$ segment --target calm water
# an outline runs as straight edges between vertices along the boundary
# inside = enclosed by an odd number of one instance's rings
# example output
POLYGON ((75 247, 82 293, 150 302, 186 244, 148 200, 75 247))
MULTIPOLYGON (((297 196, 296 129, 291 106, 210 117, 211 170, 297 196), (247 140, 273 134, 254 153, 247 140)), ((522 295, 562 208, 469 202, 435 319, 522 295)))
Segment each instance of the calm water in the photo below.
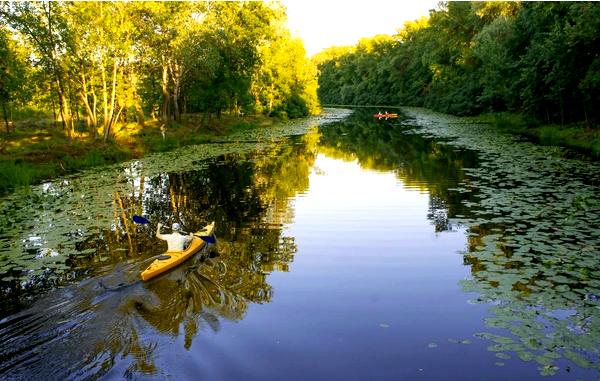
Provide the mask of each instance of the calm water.
POLYGON ((561 153, 495 136, 469 141, 461 121, 410 109, 405 119, 375 121, 368 112, 328 111, 324 116, 262 132, 249 132, 220 142, 98 170, 24 190, 2 200, 0 211, 6 216, 0 227, 0 379, 62 379, 351 380, 470 380, 599 379, 598 358, 600 274, 597 242, 598 185, 596 164, 562 157, 561 153), (215 219, 218 241, 176 269, 145 284, 137 279, 141 270, 167 246, 153 237, 155 222, 181 222, 187 230, 196 229, 215 219), (153 222, 150 227, 134 225, 130 218, 139 213, 153 222), (538 153, 546 165, 535 164, 538 153), (549 178, 564 186, 557 190, 549 178))

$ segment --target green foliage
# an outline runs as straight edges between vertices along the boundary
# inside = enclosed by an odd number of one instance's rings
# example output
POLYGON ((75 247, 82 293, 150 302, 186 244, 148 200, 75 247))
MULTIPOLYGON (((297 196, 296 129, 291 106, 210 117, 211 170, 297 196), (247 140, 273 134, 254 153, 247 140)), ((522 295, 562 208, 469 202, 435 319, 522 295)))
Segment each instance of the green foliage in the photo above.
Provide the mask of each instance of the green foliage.
POLYGON ((62 165, 65 170, 70 172, 90 168, 107 164, 119 162, 124 160, 129 156, 115 145, 111 145, 101 149, 93 149, 82 155, 75 156, 75 157, 68 154, 63 157, 62 161, 62 165))
POLYGON ((106 162, 101 152, 93 150, 80 157, 74 158, 67 154, 63 159, 64 167, 69 170, 77 170, 89 167, 105 164, 106 162))
POLYGON ((320 70, 319 85, 319 96, 322 102, 326 104, 384 104, 391 101, 389 94, 390 83, 390 69, 384 65, 378 63, 387 59, 390 50, 395 46, 395 41, 388 36, 377 36, 371 39, 362 39, 356 48, 333 48, 325 51, 314 58, 320 70))
POLYGON ((553 145, 564 145, 591 154, 597 158, 600 157, 600 131, 596 130, 590 130, 580 126, 560 127, 553 125, 545 125, 536 130, 536 134, 542 144, 553 145))
POLYGON ((378 37, 360 42, 356 47, 327 51, 317 61, 320 72, 319 83, 319 97, 324 104, 348 104, 369 105, 400 104, 429 107, 435 110, 458 115, 472 115, 484 112, 499 112, 508 111, 536 118, 546 122, 563 124, 575 121, 585 121, 590 125, 597 123, 600 118, 600 110, 596 105, 600 96, 600 4, 592 2, 450 2, 440 3, 439 8, 430 12, 430 17, 406 24, 396 35, 385 39, 378 37))
POLYGON ((30 184, 32 179, 35 177, 33 168, 30 167, 21 163, 18 164, 13 161, 4 161, 0 163, 0 191, 3 192, 18 186, 30 184))
POLYGON ((318 109, 316 70, 307 57, 301 40, 291 38, 288 30, 283 28, 278 28, 274 42, 270 46, 266 46, 261 50, 262 68, 255 73, 252 92, 256 100, 256 107, 261 111, 269 115, 273 115, 296 118, 316 113, 318 109))
POLYGON ((0 194, 3 194, 13 190, 18 187, 32 184, 40 180, 40 179, 54 176, 58 173, 56 166, 52 165, 33 165, 29 163, 25 163, 20 161, 0 161, 0 194))
POLYGON ((258 124, 250 122, 243 121, 236 123, 235 124, 228 127, 228 131, 244 131, 253 129, 257 127, 257 125, 258 124))
POLYGON ((143 144, 147 147, 149 151, 154 152, 164 152, 169 151, 180 146, 179 140, 172 137, 168 137, 164 139, 160 136, 151 135, 147 136, 143 136, 143 144))
POLYGON ((496 113, 490 115, 486 115, 484 119, 488 119, 491 123, 491 124, 497 128, 512 131, 521 132, 533 126, 532 120, 528 120, 521 114, 512 113, 504 112, 496 113))
POLYGON ((52 113, 45 110, 29 107, 20 107, 12 110, 12 117, 16 120, 31 119, 35 119, 39 120, 44 119, 52 119, 52 113))
POLYGON ((9 129, 8 121, 12 118, 12 110, 15 105, 19 105, 25 103, 30 95, 27 87, 28 67, 25 59, 26 51, 13 40, 9 32, 5 26, 0 25, 0 112, 6 126, 7 132, 9 129))
POLYGON ((148 115, 166 122, 180 122, 182 114, 189 112, 201 112, 209 115, 208 119, 226 114, 238 115, 259 111, 270 115, 282 112, 295 117, 318 111, 316 71, 314 65, 307 59, 302 42, 291 38, 287 28, 285 10, 280 3, 247 2, 12 2, 0 5, 0 105, 55 111, 56 120, 61 122, 66 133, 71 136, 83 130, 93 137, 103 136, 105 141, 113 137, 116 124, 135 122, 143 126, 148 115), (83 115, 85 127, 74 124, 83 115))

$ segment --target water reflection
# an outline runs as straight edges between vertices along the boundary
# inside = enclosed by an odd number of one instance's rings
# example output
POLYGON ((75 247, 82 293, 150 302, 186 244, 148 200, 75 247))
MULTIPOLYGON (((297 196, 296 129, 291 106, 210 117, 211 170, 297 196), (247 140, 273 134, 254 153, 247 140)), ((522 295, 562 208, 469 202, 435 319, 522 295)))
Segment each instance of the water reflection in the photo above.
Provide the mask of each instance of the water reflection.
MULTIPOLYGON (((557 195, 510 176, 524 168, 513 161, 490 162, 471 146, 414 132, 415 120, 373 121, 370 110, 302 135, 240 146, 201 147, 180 156, 156 156, 156 161, 130 163, 116 175, 100 171, 83 179, 75 177, 33 191, 29 200, 11 200, 9 205, 21 205, 27 213, 6 212, 10 223, 27 224, 21 231, 6 223, 0 226, 4 237, 16 230, 19 241, 0 243, 1 257, 0 373, 1 377, 61 379, 167 377, 228 374, 230 379, 277 379, 291 368, 308 378, 326 375, 365 378, 439 379, 452 374, 467 379, 537 378, 539 372, 550 374, 569 369, 574 377, 583 375, 573 367, 594 368, 597 354, 597 261, 593 261, 595 228, 583 229, 581 223, 595 216, 593 189, 584 200, 570 199, 575 206, 566 220, 557 195), (137 213, 155 222, 181 222, 186 230, 194 230, 215 219, 218 240, 180 267, 149 282, 138 281, 139 271, 166 248, 154 238, 155 226, 134 225, 130 218, 137 213), (169 171, 147 170, 168 161, 169 171), (536 194, 534 208, 521 200, 536 194), (457 283, 460 278, 465 292, 476 292, 465 297, 457 283), (461 235, 469 225, 468 240, 461 235), (475 331, 482 342, 472 342, 475 331), (524 218, 502 220, 517 214, 524 218), (462 257, 452 254, 463 248, 462 257)), ((536 164, 544 180, 558 163, 536 164)), ((494 159, 505 156, 489 151, 494 159)))
POLYGON ((471 200, 471 195, 454 192, 453 188, 459 185, 465 185, 469 180, 462 169, 475 166, 477 162, 476 154, 472 151, 449 146, 439 141, 416 134, 410 134, 406 131, 415 127, 411 125, 403 125, 402 120, 393 122, 385 121, 374 122, 369 114, 371 110, 358 111, 352 119, 329 126, 323 129, 320 151, 332 157, 347 160, 357 160, 362 168, 383 171, 394 171, 406 186, 419 188, 428 191, 430 195, 430 203, 428 217, 435 226, 436 232, 453 229, 447 215, 455 216, 464 214, 466 210, 463 200, 471 200))
MULTIPOLYGON (((87 377, 110 370, 121 356, 133 358, 125 374, 140 372, 153 374, 159 371, 153 363, 153 339, 139 331, 147 324, 162 335, 177 337, 183 334, 185 348, 189 349, 200 331, 207 329, 218 332, 221 319, 236 321, 242 319, 249 303, 267 303, 273 295, 266 276, 273 271, 287 271, 297 249, 293 237, 283 236, 281 229, 292 217, 288 203, 291 196, 308 188, 308 174, 315 157, 318 134, 314 131, 289 142, 273 144, 266 149, 247 154, 230 154, 207 160, 202 170, 163 174, 146 179, 133 166, 129 172, 128 191, 115 191, 112 196, 113 222, 110 227, 74 236, 74 249, 78 254, 67 259, 65 266, 74 269, 70 276, 96 275, 82 285, 51 293, 31 309, 7 318, 2 322, 0 333, 9 338, 0 346, 1 373, 19 377, 41 372, 63 378, 78 368, 77 377, 87 377), (165 250, 154 238, 155 227, 139 226, 130 222, 133 214, 144 214, 151 222, 179 221, 187 230, 194 231, 210 220, 216 220, 218 242, 176 270, 147 283, 137 281, 139 272, 153 256, 165 250), (58 362, 69 364, 66 369, 52 366, 54 356, 58 362)), ((5 316, 20 306, 19 298, 27 294, 18 291, 21 284, 4 278, 9 297, 2 298, 5 316)), ((49 278, 41 274, 37 286, 49 278)))
POLYGON ((424 116, 422 111, 419 117, 420 132, 449 140, 450 145, 457 148, 472 147, 482 157, 478 168, 467 168, 469 180, 453 191, 459 194, 474 194, 474 198, 461 201, 468 209, 452 219, 469 226, 469 244, 464 256, 465 263, 471 267, 472 277, 462 282, 464 290, 479 294, 472 302, 490 305, 490 315, 486 320, 487 330, 477 336, 493 343, 488 347, 501 361, 501 365, 520 363, 510 358, 532 363, 542 376, 572 373, 576 368, 592 370, 587 376, 600 369, 600 331, 598 259, 600 241, 596 223, 600 217, 600 193, 597 186, 600 182, 600 166, 593 162, 570 158, 558 149, 517 142, 515 138, 463 120, 436 114, 424 116))
MULTIPOLYGON (((91 170, 79 175, 18 192, 0 200, 0 212, 7 217, 0 220, 0 318, 25 307, 32 298, 56 287, 91 276, 108 273, 116 264, 157 254, 158 250, 150 239, 152 232, 131 223, 131 215, 146 214, 154 221, 181 220, 189 230, 202 226, 208 218, 219 221, 225 238, 244 228, 241 222, 262 219, 262 214, 270 215, 274 226, 282 222, 286 196, 306 186, 306 177, 301 174, 310 165, 311 153, 307 147, 286 148, 278 141, 288 139, 283 134, 305 133, 311 124, 301 121, 265 131, 250 131, 247 136, 234 136, 220 144, 189 147, 176 152, 150 156, 141 161, 91 170), (301 160, 273 162, 270 157, 277 156, 285 159, 287 155, 297 155, 301 160), (235 155, 245 155, 260 151, 253 163, 235 155), (272 182, 270 172, 278 172, 288 180, 272 182), (299 154, 294 150, 306 150, 306 154, 299 154)), ((333 121, 348 113, 331 111, 315 121, 323 123, 333 121)))

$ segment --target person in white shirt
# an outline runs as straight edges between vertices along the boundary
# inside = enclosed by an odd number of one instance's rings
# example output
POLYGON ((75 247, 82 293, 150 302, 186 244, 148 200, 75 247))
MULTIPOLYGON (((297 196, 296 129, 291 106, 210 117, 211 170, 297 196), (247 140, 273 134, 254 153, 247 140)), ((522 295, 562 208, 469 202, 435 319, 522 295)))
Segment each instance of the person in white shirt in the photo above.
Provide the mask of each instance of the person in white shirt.
POLYGON ((192 232, 188 235, 183 234, 180 232, 181 228, 180 224, 176 223, 172 223, 172 229, 173 233, 169 234, 161 234, 160 230, 163 225, 160 223, 158 223, 156 237, 166 241, 168 245, 168 252, 172 252, 183 251, 194 236, 192 232))

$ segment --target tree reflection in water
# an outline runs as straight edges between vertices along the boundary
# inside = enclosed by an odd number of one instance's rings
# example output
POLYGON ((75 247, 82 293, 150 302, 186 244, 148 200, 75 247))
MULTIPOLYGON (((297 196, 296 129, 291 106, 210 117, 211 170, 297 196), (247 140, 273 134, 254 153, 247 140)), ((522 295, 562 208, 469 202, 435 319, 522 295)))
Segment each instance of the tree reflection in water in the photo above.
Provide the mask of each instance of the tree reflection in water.
MULTIPOLYGON (((560 200, 550 192, 542 193, 536 203, 551 202, 553 208, 535 209, 524 196, 521 204, 514 204, 518 183, 501 186, 507 176, 499 172, 511 167, 515 152, 502 168, 496 161, 504 156, 495 153, 482 179, 471 176, 468 168, 476 167, 481 171, 482 164, 475 153, 460 146, 410 132, 414 127, 402 119, 395 121, 373 121, 370 111, 299 137, 286 139, 251 154, 228 154, 202 162, 202 170, 173 172, 146 178, 132 169, 126 187, 115 188, 111 196, 112 226, 77 237, 77 254, 69 257, 67 274, 82 281, 76 286, 54 291, 30 309, 0 320, 0 375, 23 379, 33 374, 44 374, 51 378, 134 377, 139 374, 162 375, 163 345, 189 349, 212 332, 217 332, 229 321, 237 322, 244 318, 251 304, 271 302, 274 292, 267 277, 275 271, 288 271, 297 249, 294 238, 284 236, 284 227, 295 219, 290 199, 308 190, 308 181, 317 153, 337 159, 358 162, 365 170, 393 171, 403 185, 429 194, 428 218, 435 232, 457 229, 457 217, 476 218, 478 223, 470 225, 467 251, 462 255, 473 276, 463 282, 465 290, 478 292, 482 303, 492 303, 487 325, 495 331, 481 335, 502 360, 514 353, 524 361, 536 360, 547 375, 555 372, 554 363, 561 355, 584 368, 592 368, 597 357, 597 296, 592 282, 598 261, 590 262, 591 244, 576 248, 573 239, 585 230, 561 228, 567 223, 576 224, 580 217, 566 222, 560 200), (164 243, 154 239, 155 226, 137 226, 129 223, 134 214, 144 215, 153 222, 180 222, 190 232, 215 219, 218 241, 178 268, 145 284, 136 280, 153 256, 165 251, 164 243), (495 217, 496 209, 512 213, 534 213, 535 219, 504 222, 495 217), (563 243, 540 244, 549 237, 563 243), (472 212, 483 204, 483 213, 472 212), (564 248, 557 257, 554 248, 564 248), (579 249, 573 255, 565 249, 579 249), (569 316, 556 316, 555 310, 569 316)), ((596 213, 580 200, 574 213, 596 213)), ((541 180, 551 179, 550 169, 541 180)), ((543 169, 545 160, 535 164, 543 169)))
POLYGON ((558 371, 568 372, 573 366, 600 371, 598 292, 598 232, 595 228, 600 213, 597 186, 600 172, 598 167, 585 161, 569 160, 545 147, 517 143, 509 137, 460 119, 437 115, 424 117, 422 111, 417 114, 421 121, 376 122, 369 119, 367 110, 363 116, 325 128, 322 141, 329 155, 357 161, 365 168, 395 171, 406 185, 425 186, 430 194, 429 218, 437 231, 452 230, 452 224, 465 223, 469 228, 468 247, 464 254, 464 263, 471 267, 472 278, 461 281, 465 292, 476 292, 479 296, 471 302, 489 304, 488 331, 476 335, 491 342, 489 348, 500 360, 507 360, 514 356, 526 362, 536 362, 541 376, 555 375, 558 371), (420 128, 417 134, 410 133, 416 128, 420 128))
POLYGON ((130 193, 114 192, 114 222, 113 229, 101 231, 78 242, 77 249, 91 255, 74 257, 69 263, 75 271, 84 270, 99 274, 75 287, 53 292, 29 309, 9 317, 0 327, 0 331, 6 339, 0 347, 1 372, 13 377, 27 377, 36 372, 61 378, 76 376, 86 378, 114 372, 129 375, 139 372, 149 374, 160 372, 155 363, 157 344, 154 332, 173 337, 184 336, 184 348, 188 349, 203 330, 218 331, 222 319, 237 321, 243 318, 249 303, 268 303, 274 293, 266 280, 270 272, 287 271, 297 249, 293 237, 282 236, 282 226, 294 217, 288 204, 292 196, 307 189, 309 172, 315 158, 318 133, 314 131, 304 136, 274 144, 266 150, 248 154, 231 154, 207 161, 205 170, 165 174, 148 179, 141 176, 130 179, 133 189, 130 193), (155 226, 136 226, 130 222, 134 214, 144 214, 152 222, 181 222, 188 231, 197 230, 211 220, 216 220, 218 240, 178 268, 147 283, 137 281, 139 271, 166 248, 154 238, 155 226), (52 367, 57 362, 67 365, 63 367, 52 367), (22 335, 23 326, 30 333, 22 335), (18 366, 27 362, 27 367, 18 366))

